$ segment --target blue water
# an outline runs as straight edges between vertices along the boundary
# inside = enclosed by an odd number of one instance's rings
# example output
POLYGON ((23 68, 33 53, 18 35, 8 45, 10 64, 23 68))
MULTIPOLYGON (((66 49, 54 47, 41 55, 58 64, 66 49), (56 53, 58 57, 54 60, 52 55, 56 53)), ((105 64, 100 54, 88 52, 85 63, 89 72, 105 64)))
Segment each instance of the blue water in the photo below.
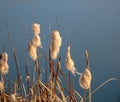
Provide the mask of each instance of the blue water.
MULTIPOLYGON (((30 64, 30 71, 33 71, 33 63, 29 57, 27 51, 28 40, 33 37, 31 26, 35 19, 41 26, 41 34, 40 34, 43 46, 40 53, 44 54, 48 47, 50 32, 55 29, 58 28, 62 37, 63 41, 59 56, 62 56, 61 60, 62 64, 62 70, 67 74, 65 67, 65 62, 64 64, 67 48, 67 42, 70 41, 71 47, 71 55, 74 60, 76 68, 79 72, 83 71, 86 65, 85 58, 85 51, 87 47, 89 50, 89 56, 90 64, 92 75, 92 91, 100 84, 109 78, 114 77, 118 79, 117 81, 112 81, 110 82, 95 93, 92 97, 93 102, 120 102, 120 80, 119 82, 120 74, 120 46, 119 47, 120 41, 120 1, 118 0, 83 0, 53 0, 19 0, 21 1, 15 0, 11 0, 9 1, 5 0, 0 2, 0 51, 2 51, 2 46, 4 43, 5 48, 9 55, 10 76, 14 81, 16 74, 14 74, 16 70, 14 61, 10 46, 10 45, 7 33, 6 26, 7 24, 12 34, 12 36, 17 55, 20 69, 21 73, 25 76, 24 59, 25 54, 30 64), (57 23, 57 26, 54 25, 57 23)), ((77 75, 75 78, 75 88, 79 93, 83 94, 82 89, 80 88, 78 80, 79 78, 77 75)), ((45 67, 44 61, 41 61, 42 67, 45 67)), ((45 59, 40 59, 43 60, 45 59)), ((43 78, 44 80, 44 75, 43 78)))

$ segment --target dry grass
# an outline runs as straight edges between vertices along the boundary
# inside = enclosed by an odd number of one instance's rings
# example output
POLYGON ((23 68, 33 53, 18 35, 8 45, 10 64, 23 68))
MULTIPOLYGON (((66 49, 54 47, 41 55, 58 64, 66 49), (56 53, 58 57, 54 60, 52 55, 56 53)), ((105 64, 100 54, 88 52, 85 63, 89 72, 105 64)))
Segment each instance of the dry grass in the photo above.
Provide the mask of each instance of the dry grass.
MULTIPOLYGON (((88 81, 88 78, 87 81, 84 77, 84 84, 86 84, 85 82, 89 82, 89 85, 87 88, 87 91, 86 89, 84 90, 85 94, 82 96, 74 89, 73 88, 70 82, 70 76, 71 72, 69 72, 69 76, 68 80, 67 78, 62 71, 61 65, 61 61, 60 57, 57 61, 57 58, 56 61, 51 58, 51 49, 49 49, 49 56, 46 57, 46 62, 49 63, 49 74, 50 75, 46 74, 48 80, 45 82, 42 81, 40 69, 40 52, 39 48, 36 47, 37 51, 36 49, 37 56, 34 61, 34 67, 33 76, 33 80, 31 80, 31 77, 29 71, 29 65, 27 62, 26 58, 24 59, 26 72, 26 76, 27 88, 25 87, 21 76, 22 76, 20 72, 19 71, 19 67, 17 57, 14 46, 11 34, 7 26, 8 36, 10 40, 11 48, 16 66, 16 69, 17 77, 15 82, 11 80, 9 79, 11 78, 6 78, 9 84, 6 86, 7 85, 3 85, 10 89, 9 90, 9 93, 7 93, 6 89, 2 90, 0 90, 0 102, 88 102, 86 101, 92 102, 92 98, 91 98, 94 93, 104 85, 110 81, 115 80, 117 79, 113 78, 109 79, 103 83, 92 92, 91 91, 91 78, 89 78, 90 80, 88 81), (62 87, 62 83, 63 83, 66 82, 66 89, 62 87), (11 86, 14 86, 14 90, 12 90, 11 86), (88 96, 85 96, 86 94, 86 92, 88 92, 88 96), (60 79, 60 77, 63 77, 63 80, 60 79), (27 89, 28 91, 25 90, 27 89), (66 93, 67 91, 67 95, 66 93)), ((90 70, 88 55, 88 51, 87 49, 85 55, 86 59, 86 69, 90 70)), ((4 83, 4 75, 0 74, 2 78, 2 79, 4 83)), ((77 72, 74 73, 76 74, 78 73, 79 75, 80 76, 85 73, 80 74, 77 72)), ((40 32, 40 28, 37 32, 38 33, 40 32)), ((76 77, 75 75, 74 77, 76 77)))

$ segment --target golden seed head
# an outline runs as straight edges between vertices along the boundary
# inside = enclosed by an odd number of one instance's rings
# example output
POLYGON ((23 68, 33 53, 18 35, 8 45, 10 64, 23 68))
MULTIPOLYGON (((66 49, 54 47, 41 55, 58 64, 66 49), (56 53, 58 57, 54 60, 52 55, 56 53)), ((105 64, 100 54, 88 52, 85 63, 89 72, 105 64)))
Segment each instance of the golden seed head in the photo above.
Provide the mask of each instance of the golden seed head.
POLYGON ((56 59, 58 54, 60 50, 61 42, 62 44, 62 39, 59 32, 57 31, 53 31, 52 34, 52 42, 50 46, 51 53, 51 57, 54 61, 56 59))
POLYGON ((38 36, 40 35, 35 35, 32 40, 31 43, 32 41, 32 45, 34 45, 36 47, 41 47, 42 46, 40 37, 38 36))
POLYGON ((72 74, 75 74, 76 70, 74 63, 74 62, 71 57, 70 50, 70 46, 68 46, 67 54, 66 57, 65 61, 67 70, 72 72, 72 74))
POLYGON ((28 49, 29 54, 32 60, 36 60, 37 58, 37 51, 36 47, 31 43, 33 42, 29 42, 28 49))
POLYGON ((33 33, 36 35, 40 34, 40 24, 34 23, 32 25, 33 33))
POLYGON ((82 75, 80 76, 79 80, 80 86, 84 89, 89 89, 90 88, 92 76, 90 70, 86 68, 82 75))

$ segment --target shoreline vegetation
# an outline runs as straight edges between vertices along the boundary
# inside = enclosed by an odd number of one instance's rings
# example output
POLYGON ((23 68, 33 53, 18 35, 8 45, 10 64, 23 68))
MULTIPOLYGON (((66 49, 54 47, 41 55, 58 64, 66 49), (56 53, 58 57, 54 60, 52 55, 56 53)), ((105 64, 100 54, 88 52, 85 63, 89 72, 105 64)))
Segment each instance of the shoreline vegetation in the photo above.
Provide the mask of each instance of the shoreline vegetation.
POLYGON ((32 27, 33 33, 33 37, 32 39, 28 41, 28 52, 31 59, 34 63, 33 73, 33 77, 30 76, 29 70, 29 66, 25 58, 26 80, 27 85, 26 86, 24 85, 21 73, 20 74, 19 69, 17 57, 12 38, 11 33, 7 26, 8 36, 10 41, 11 47, 12 52, 16 66, 16 68, 17 78, 15 82, 9 79, 11 78, 4 75, 8 74, 9 77, 9 73, 8 56, 7 52, 4 51, 0 52, 0 78, 1 76, 0 85, 0 102, 92 102, 92 95, 98 90, 110 81, 117 80, 116 78, 111 78, 105 81, 92 91, 91 88, 92 73, 91 72, 89 62, 89 57, 88 50, 87 48, 85 52, 86 66, 85 71, 81 73, 76 70, 74 61, 70 52, 71 50, 70 46, 70 42, 68 42, 68 46, 67 47, 65 63, 67 71, 68 71, 68 79, 62 70, 61 65, 61 57, 58 56, 61 49, 60 50, 62 43, 62 36, 61 38, 60 33, 58 30, 54 30, 51 34, 51 41, 50 46, 48 50, 49 54, 49 55, 44 57, 46 57, 46 62, 48 63, 49 67, 49 73, 46 72, 45 76, 47 81, 43 82, 41 76, 41 64, 40 60, 41 56, 40 50, 42 46, 40 35, 40 24, 34 23, 33 23, 32 27), (74 78, 79 75, 79 81, 80 87, 84 90, 84 94, 82 97, 74 88, 74 78), (62 83, 66 82, 66 87, 64 88, 62 87, 62 83), (8 83, 6 86, 5 80, 7 79, 8 83), (6 87, 10 90, 7 93, 6 87), (61 81, 61 77, 63 78, 61 81), (11 88, 14 87, 14 89, 11 88))

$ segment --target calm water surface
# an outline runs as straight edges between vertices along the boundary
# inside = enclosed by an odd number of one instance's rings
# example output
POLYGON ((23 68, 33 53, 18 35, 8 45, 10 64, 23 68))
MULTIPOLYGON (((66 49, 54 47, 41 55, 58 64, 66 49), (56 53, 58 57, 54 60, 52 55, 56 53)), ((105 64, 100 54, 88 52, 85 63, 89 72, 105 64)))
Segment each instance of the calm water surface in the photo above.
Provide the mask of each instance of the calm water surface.
MULTIPOLYGON (((9 40, 7 34, 6 25, 8 25, 11 32, 12 32, 12 36, 17 54, 20 70, 24 77, 25 76, 24 59, 25 54, 30 63, 30 71, 33 72, 33 63, 29 57, 27 51, 28 40, 33 37, 31 26, 35 19, 41 26, 41 34, 40 34, 43 47, 41 50, 42 55, 48 49, 50 32, 55 29, 59 29, 61 35, 63 40, 61 50, 59 55, 63 57, 61 58, 62 66, 62 70, 67 74, 68 74, 65 68, 65 62, 64 64, 67 48, 67 42, 70 41, 71 47, 71 55, 74 60, 76 68, 79 72, 83 71, 86 65, 85 58, 85 51, 87 47, 89 50, 89 56, 90 64, 92 75, 92 90, 94 90, 99 84, 112 77, 119 79, 116 81, 112 81, 110 82, 95 93, 92 98, 93 102, 120 102, 120 80, 119 82, 120 74, 120 29, 120 1, 118 0, 78 0, 49 0, 10 0, 8 1, 5 0, 0 1, 0 49, 2 52, 2 46, 4 43, 5 48, 9 55, 10 76, 14 81, 16 70, 15 65, 10 46, 9 40)), ((79 76, 76 76, 74 82, 75 82, 74 87, 79 93, 83 94, 83 90, 79 87, 79 76)), ((44 69, 45 65, 45 61, 41 57, 41 65, 44 69)), ((44 73, 43 75, 43 81, 44 79, 44 73)))

